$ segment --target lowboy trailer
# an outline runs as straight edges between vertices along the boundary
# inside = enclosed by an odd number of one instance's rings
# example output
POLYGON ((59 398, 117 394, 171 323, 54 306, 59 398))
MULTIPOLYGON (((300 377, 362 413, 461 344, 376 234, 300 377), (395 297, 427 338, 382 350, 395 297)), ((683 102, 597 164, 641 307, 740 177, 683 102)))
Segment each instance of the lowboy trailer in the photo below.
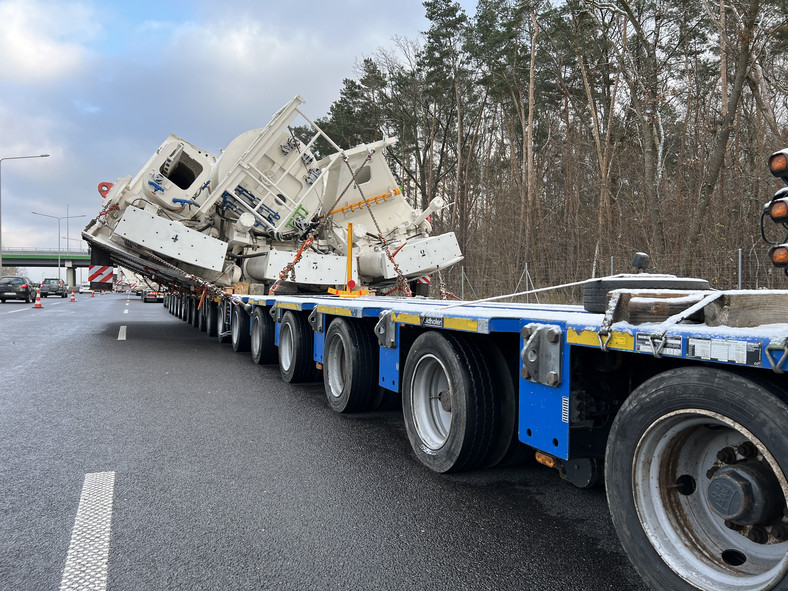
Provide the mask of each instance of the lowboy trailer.
MULTIPOLYGON (((706 281, 643 273, 605 277, 584 282, 583 306, 534 305, 496 301, 456 302, 408 296, 417 281, 463 259, 453 233, 432 235, 431 215, 449 205, 437 198, 418 211, 404 196, 384 156, 393 138, 342 151, 300 109, 303 99, 296 97, 263 128, 240 135, 218 156, 170 135, 136 176, 99 184, 103 209, 81 234, 91 245, 93 266, 121 265, 170 288, 164 302, 170 311, 259 364, 277 364, 286 383, 323 380, 329 407, 342 414, 401 404, 414 457, 438 473, 507 465, 533 457, 579 488, 604 483, 614 524, 624 549, 651 589, 756 590, 788 588, 788 391, 784 372, 788 364, 788 290, 716 291, 706 281), (323 139, 334 152, 321 157, 315 148, 323 139), (307 122, 308 134, 293 123, 299 116, 307 122)), ((761 229, 768 218, 785 231, 785 239, 771 242, 770 256, 775 265, 788 270, 788 185, 765 206, 761 229)), ((788 180, 788 150, 774 154, 769 163, 774 175, 788 180)), ((635 268, 645 271, 646 255, 636 255, 635 268)))
POLYGON ((657 289, 652 285, 660 276, 635 275, 600 279, 585 286, 591 297, 584 306, 539 305, 361 296, 356 298, 311 295, 204 298, 188 293, 170 295, 165 303, 170 311, 260 364, 278 364, 284 382, 323 380, 329 407, 340 413, 365 411, 400 399, 408 437, 415 457, 430 469, 441 473, 510 464, 529 456, 555 469, 571 483, 584 488, 605 481, 612 519, 626 551, 642 577, 653 589, 782 589, 788 564, 788 520, 786 516, 788 400, 783 373, 788 355, 788 326, 780 321, 788 305, 788 292, 657 289), (599 313, 600 303, 592 300, 603 295, 606 306, 599 313))

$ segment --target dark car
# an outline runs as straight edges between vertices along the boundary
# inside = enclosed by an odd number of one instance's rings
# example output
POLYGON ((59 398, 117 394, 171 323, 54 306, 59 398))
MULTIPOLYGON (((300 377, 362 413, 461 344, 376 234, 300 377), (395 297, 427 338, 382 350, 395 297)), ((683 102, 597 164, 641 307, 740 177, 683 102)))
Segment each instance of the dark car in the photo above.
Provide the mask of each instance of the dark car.
POLYGON ((142 298, 142 303, 155 302, 163 302, 164 298, 164 292, 150 289, 146 289, 143 293, 142 298))
POLYGON ((36 295, 36 285, 31 282, 29 278, 21 276, 5 276, 0 278, 0 303, 5 303, 5 300, 18 299, 24 300, 29 303, 34 302, 36 295))
POLYGON ((46 278, 41 282, 40 289, 41 297, 47 297, 48 295, 59 296, 63 298, 67 297, 67 286, 63 280, 55 278, 46 278))

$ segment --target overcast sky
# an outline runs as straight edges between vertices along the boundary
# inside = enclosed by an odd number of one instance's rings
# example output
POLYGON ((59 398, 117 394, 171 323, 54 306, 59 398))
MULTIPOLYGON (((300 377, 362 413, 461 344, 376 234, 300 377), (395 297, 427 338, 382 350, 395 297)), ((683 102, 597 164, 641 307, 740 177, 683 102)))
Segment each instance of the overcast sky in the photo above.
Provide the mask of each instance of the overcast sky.
MULTIPOLYGON (((61 236, 76 239, 87 222, 101 209, 97 183, 135 174, 170 132, 216 154, 242 131, 263 126, 277 109, 298 93, 308 101, 303 110, 313 117, 323 117, 338 94, 343 78, 356 77, 355 64, 381 47, 393 47, 393 36, 417 39, 428 27, 421 0, 155 0, 0 0, 0 158, 48 153, 50 158, 2 161, 2 247, 57 248, 57 220, 32 215, 34 211, 55 216, 82 215, 87 217, 61 221, 61 236)), ((46 271, 30 268, 30 276, 36 281, 46 271)), ((462 0, 471 16, 476 0, 462 0)))

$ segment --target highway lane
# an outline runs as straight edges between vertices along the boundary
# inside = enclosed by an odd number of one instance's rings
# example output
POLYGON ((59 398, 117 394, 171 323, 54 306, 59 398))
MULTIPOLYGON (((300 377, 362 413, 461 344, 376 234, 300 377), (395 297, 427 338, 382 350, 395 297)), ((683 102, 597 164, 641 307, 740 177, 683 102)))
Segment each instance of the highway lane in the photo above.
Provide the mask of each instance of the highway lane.
POLYGON ((0 304, 0 561, 0 588, 31 590, 59 588, 86 473, 114 472, 111 536, 106 571, 107 589, 514 589, 642 589, 612 529, 602 489, 581 491, 560 480, 554 472, 537 465, 453 475, 435 475, 421 466, 410 451, 399 411, 340 416, 328 409, 321 384, 294 387, 280 382, 277 367, 260 367, 166 312, 164 307, 124 295, 78 296, 78 301, 45 299, 41 311, 21 303, 0 304), (117 340, 124 325, 126 340, 117 340))

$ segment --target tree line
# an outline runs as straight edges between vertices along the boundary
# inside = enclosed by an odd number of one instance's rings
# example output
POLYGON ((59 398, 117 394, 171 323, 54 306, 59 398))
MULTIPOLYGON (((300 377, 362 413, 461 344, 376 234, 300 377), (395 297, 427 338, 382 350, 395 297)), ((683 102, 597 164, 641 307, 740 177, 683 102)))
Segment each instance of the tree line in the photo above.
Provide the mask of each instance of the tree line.
POLYGON ((357 64, 357 78, 344 80, 339 97, 319 123, 340 145, 351 146, 395 135, 400 139, 388 154, 405 194, 420 208, 437 196, 452 204, 432 220, 436 232, 455 231, 466 258, 463 271, 448 270, 443 278, 454 291, 468 285, 478 297, 554 285, 611 273, 629 272, 628 262, 637 250, 651 254, 653 271, 705 277, 720 287, 731 288, 740 272, 734 252, 745 252, 745 287, 769 286, 788 286, 781 271, 770 269, 758 226, 762 208, 779 186, 765 166, 768 154, 788 146, 787 121, 788 11, 784 0, 480 0, 473 15, 452 0, 428 0, 423 3, 430 26, 421 39, 395 38, 394 49, 379 49, 357 64))

